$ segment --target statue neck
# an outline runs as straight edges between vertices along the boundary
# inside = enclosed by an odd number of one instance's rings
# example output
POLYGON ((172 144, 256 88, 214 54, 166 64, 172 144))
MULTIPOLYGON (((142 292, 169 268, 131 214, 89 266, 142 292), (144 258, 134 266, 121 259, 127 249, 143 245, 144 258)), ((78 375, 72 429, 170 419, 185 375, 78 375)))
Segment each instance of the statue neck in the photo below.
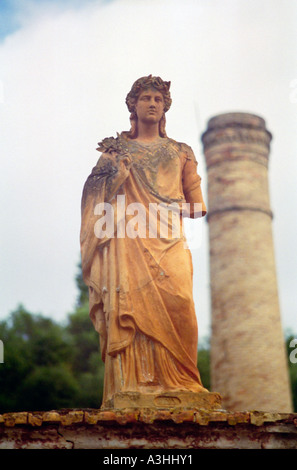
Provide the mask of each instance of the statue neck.
POLYGON ((151 142, 156 140, 160 138, 159 129, 159 123, 150 124, 140 123, 138 121, 138 130, 136 140, 138 140, 144 142, 151 142))

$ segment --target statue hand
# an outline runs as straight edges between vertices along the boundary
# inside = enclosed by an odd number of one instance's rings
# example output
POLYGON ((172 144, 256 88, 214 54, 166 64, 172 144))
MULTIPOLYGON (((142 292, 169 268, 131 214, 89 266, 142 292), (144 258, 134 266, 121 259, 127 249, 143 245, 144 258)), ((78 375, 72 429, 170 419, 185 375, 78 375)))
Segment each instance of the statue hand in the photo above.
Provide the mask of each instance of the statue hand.
POLYGON ((130 155, 126 153, 122 154, 118 154, 116 157, 116 159, 119 165, 123 164, 126 168, 128 170, 130 169, 132 164, 132 160, 130 155))
POLYGON ((124 153, 125 154, 117 154, 115 158, 116 158, 116 165, 120 174, 125 177, 126 177, 129 175, 131 166, 132 166, 132 162, 131 158, 128 154, 124 153))

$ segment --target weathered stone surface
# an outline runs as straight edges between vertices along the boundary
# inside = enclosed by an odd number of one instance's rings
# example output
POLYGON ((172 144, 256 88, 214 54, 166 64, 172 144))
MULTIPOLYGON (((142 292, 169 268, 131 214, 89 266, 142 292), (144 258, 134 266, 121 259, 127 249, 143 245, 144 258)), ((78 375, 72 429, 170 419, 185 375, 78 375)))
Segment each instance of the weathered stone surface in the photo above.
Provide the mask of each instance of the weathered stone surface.
POLYGON ((153 410, 144 408, 137 411, 133 410, 115 410, 111 411, 91 410, 74 410, 52 411, 33 413, 7 413, 0 416, 0 449, 162 449, 297 449, 297 414, 290 414, 259 412, 229 412, 221 410, 197 410, 159 409, 153 410))
POLYGON ((141 409, 179 409, 184 410, 188 409, 192 410, 197 409, 212 410, 221 408, 221 396, 217 393, 202 392, 198 393, 183 391, 171 391, 157 394, 133 392, 120 392, 115 394, 112 399, 106 402, 104 409, 115 409, 117 410, 130 408, 141 409))
POLYGON ((7 413, 3 415, 3 421, 7 427, 12 427, 18 424, 27 424, 27 413, 25 412, 21 412, 17 413, 7 413))
POLYGON ((61 416, 61 424, 64 426, 70 425, 83 422, 84 420, 84 415, 83 411, 70 411, 64 415, 61 416))
POLYGON ((57 422, 58 423, 62 421, 62 417, 60 413, 55 411, 47 411, 49 412, 44 412, 42 417, 43 423, 53 422, 57 422))
POLYGON ((28 413, 28 424, 29 424, 33 426, 41 426, 43 422, 43 417, 42 413, 38 413, 34 412, 35 413, 28 413))

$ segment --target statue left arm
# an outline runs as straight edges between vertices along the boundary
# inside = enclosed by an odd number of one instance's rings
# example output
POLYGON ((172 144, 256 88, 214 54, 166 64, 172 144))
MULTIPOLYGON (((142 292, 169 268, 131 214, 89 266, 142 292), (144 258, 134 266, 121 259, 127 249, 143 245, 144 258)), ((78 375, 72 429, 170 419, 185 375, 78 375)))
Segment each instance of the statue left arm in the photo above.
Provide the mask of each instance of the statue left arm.
POLYGON ((183 189, 185 197, 187 203, 190 203, 190 213, 189 217, 194 218, 205 216, 207 212, 207 209, 203 198, 201 186, 201 178, 197 171, 197 162, 193 152, 191 148, 187 146, 186 149, 186 157, 183 169, 182 179, 183 185, 183 189), (201 205, 195 207, 195 203, 201 205))

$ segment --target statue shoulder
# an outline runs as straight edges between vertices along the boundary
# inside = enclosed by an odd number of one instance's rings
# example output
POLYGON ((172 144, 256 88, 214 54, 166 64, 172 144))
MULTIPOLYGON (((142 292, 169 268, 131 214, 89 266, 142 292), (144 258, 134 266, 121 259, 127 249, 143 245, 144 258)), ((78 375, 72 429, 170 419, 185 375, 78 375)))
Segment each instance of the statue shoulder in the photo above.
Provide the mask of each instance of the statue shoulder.
POLYGON ((177 150, 185 155, 186 159, 192 160, 195 162, 196 162, 196 158, 192 149, 189 145, 183 142, 179 142, 172 139, 170 139, 170 140, 177 150))

